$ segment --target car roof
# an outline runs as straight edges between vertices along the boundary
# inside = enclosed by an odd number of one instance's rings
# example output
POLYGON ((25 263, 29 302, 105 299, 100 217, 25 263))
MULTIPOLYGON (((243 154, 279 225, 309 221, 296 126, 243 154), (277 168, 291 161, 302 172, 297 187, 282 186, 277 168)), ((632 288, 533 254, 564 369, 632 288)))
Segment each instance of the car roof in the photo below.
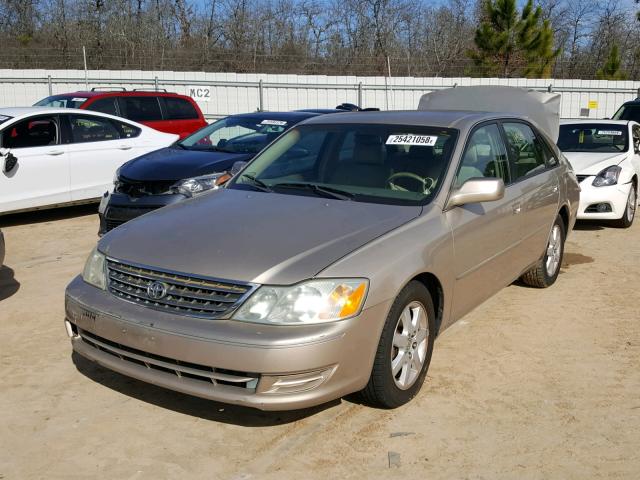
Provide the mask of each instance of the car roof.
POLYGON ((600 119, 584 119, 566 119, 560 121, 560 125, 575 124, 604 124, 623 125, 627 125, 632 121, 628 120, 622 120, 600 119))
POLYGON ((412 110, 408 111, 386 111, 364 112, 349 112, 334 114, 320 115, 305 122, 305 124, 355 124, 359 123, 370 124, 383 124, 406 125, 425 126, 462 129, 469 128, 482 121, 504 118, 530 120, 526 117, 515 115, 511 113, 481 112, 471 111, 435 110, 423 111, 412 110))
POLYGON ((271 119, 274 120, 279 120, 291 122, 299 122, 303 120, 322 115, 316 112, 301 112, 297 111, 287 112, 278 112, 261 111, 257 112, 229 115, 229 117, 238 118, 253 118, 263 120, 271 119))
POLYGON ((103 118, 107 118, 130 124, 143 129, 148 129, 150 128, 135 121, 100 112, 88 110, 80 110, 72 108, 44 107, 11 107, 7 108, 0 108, 0 115, 11 117, 14 119, 18 119, 35 115, 39 115, 43 114, 47 115, 64 114, 69 114, 87 116, 95 116, 103 118))
POLYGON ((640 97, 637 98, 633 100, 630 100, 623 103, 622 106, 629 105, 640 105, 640 97))
POLYGON ((90 98, 101 96, 157 96, 180 97, 192 98, 191 97, 173 92, 149 90, 97 90, 95 91, 80 91, 50 95, 50 97, 67 97, 90 98))

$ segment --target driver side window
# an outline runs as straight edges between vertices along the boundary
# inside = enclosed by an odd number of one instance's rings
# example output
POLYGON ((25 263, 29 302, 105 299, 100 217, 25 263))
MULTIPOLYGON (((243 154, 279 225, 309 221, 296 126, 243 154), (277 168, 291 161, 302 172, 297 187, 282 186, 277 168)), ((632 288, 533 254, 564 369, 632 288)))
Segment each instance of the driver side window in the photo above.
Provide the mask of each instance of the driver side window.
POLYGON ((57 123, 55 117, 46 117, 42 116, 28 119, 16 123, 8 127, 2 134, 2 147, 12 149, 40 147, 58 144, 59 138, 59 133, 57 123))
POLYGON ((510 183, 510 175, 506 149, 502 140, 499 128, 496 124, 489 124, 481 127, 474 131, 468 143, 459 168, 455 183, 455 187, 460 187, 463 183, 472 178, 502 178, 506 186, 510 183))

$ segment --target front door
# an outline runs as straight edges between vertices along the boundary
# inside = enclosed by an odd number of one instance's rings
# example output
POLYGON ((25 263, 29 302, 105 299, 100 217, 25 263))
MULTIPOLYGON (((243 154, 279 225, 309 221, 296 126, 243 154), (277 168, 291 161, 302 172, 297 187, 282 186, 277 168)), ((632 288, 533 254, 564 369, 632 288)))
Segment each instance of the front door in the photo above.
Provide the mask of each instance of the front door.
POLYGON ((6 212, 40 207, 70 202, 69 183, 69 167, 66 146, 61 145, 61 131, 58 117, 54 115, 39 115, 30 118, 16 121, 5 126, 1 132, 1 147, 0 151, 3 155, 0 159, 0 212, 6 212), (13 156, 17 162, 12 170, 3 172, 7 156, 13 156))
POLYGON ((491 202, 469 204, 452 208, 444 213, 452 230, 455 251, 453 268, 455 275, 455 284, 453 298, 452 322, 458 319, 480 303, 511 282, 516 268, 514 260, 520 237, 519 231, 520 223, 518 205, 520 193, 518 189, 511 186, 509 164, 506 150, 499 127, 494 123, 479 126, 471 135, 456 176, 456 187, 461 186, 467 180, 480 177, 502 178, 506 186, 504 199, 491 202))

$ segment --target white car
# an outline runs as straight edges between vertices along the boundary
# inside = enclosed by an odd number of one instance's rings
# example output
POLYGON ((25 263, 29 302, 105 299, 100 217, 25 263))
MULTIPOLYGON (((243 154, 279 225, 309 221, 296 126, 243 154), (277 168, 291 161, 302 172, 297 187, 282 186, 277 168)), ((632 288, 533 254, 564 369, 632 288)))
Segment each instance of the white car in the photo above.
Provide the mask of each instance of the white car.
POLYGON ((614 220, 619 227, 629 227, 633 222, 637 205, 638 180, 640 176, 640 124, 634 121, 598 120, 569 120, 561 122, 558 145, 573 167, 580 183, 581 191, 577 219, 614 220))
POLYGON ((125 162, 143 154, 168 146, 177 140, 178 136, 157 131, 140 124, 102 113, 74 109, 30 107, 26 108, 0 108, 0 214, 11 212, 51 207, 68 203, 78 203, 96 200, 111 186, 115 172, 125 162))

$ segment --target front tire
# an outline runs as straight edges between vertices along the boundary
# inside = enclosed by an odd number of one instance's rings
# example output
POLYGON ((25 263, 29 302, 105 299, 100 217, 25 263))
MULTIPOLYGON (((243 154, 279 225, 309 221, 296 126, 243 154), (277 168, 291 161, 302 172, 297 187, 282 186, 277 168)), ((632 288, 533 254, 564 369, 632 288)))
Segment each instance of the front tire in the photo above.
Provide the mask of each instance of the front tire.
POLYGON ((637 196, 636 185, 632 182, 626 205, 625 210, 622 216, 619 220, 615 221, 615 225, 620 228, 629 228, 633 223, 635 217, 635 213, 637 208, 637 196))
POLYGON ((559 214, 555 220, 550 233, 546 249, 544 254, 537 264, 524 274, 520 279, 527 285, 539 288, 546 288, 554 284, 558 277, 564 252, 564 244, 566 236, 566 232, 564 222, 559 214))
POLYGON ((410 401, 419 391, 424 381, 431 359, 435 336, 435 312, 431 296, 427 288, 419 282, 411 281, 398 295, 389 312, 382 332, 369 381, 362 393, 365 400, 371 405, 383 408, 396 408, 410 401))

